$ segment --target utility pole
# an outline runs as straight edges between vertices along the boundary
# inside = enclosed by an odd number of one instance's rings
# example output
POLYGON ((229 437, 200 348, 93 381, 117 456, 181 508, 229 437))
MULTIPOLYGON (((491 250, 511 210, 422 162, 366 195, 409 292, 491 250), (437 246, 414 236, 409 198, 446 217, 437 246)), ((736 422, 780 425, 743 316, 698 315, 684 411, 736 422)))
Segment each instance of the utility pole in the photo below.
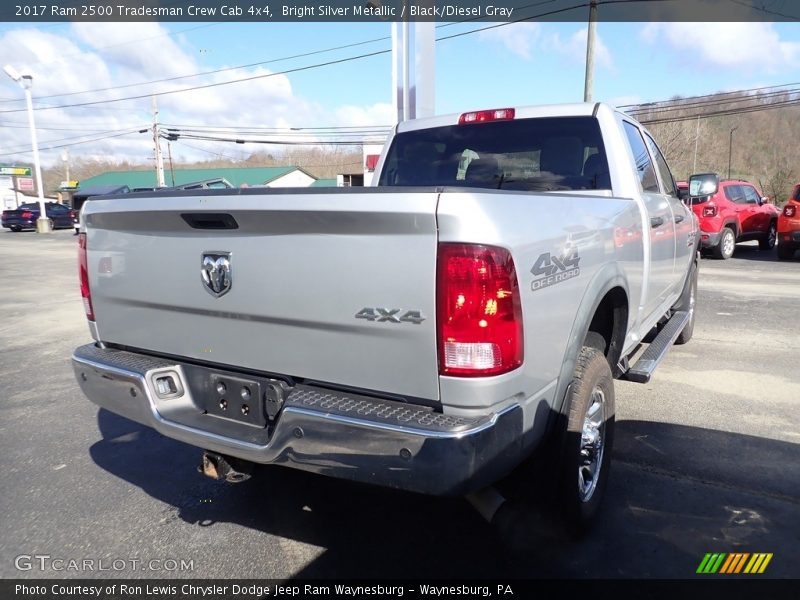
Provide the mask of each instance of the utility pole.
POLYGON ((585 75, 584 102, 592 102, 593 86, 594 54, 594 47, 597 23, 597 0, 590 0, 589 18, 587 40, 586 65, 585 75))
POLYGON ((69 153, 68 149, 62 152, 61 158, 64 163, 65 173, 65 181, 69 181, 70 177, 69 168, 69 153))
POLYGON ((171 184, 174 188, 175 184, 175 179, 173 163, 171 151, 171 145, 169 140, 167 141, 168 149, 168 156, 169 164, 171 175, 171 184))
POLYGON ((736 126, 730 129, 729 148, 728 172, 728 179, 732 178, 731 177, 731 167, 732 147, 732 143, 733 133, 739 126, 736 126))
POLYGON ((153 116, 153 136, 155 152, 156 176, 157 187, 165 187, 164 170, 163 158, 160 145, 160 133, 158 119, 158 110, 156 97, 152 96, 153 116))

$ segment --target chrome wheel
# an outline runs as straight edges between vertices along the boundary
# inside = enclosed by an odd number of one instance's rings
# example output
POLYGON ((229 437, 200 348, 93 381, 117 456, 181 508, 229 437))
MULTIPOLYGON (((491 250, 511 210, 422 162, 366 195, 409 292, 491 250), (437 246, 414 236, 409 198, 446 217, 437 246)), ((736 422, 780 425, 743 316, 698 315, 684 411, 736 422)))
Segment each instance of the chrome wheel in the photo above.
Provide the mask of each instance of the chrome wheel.
POLYGON ((598 385, 592 391, 582 428, 578 474, 578 492, 582 502, 589 502, 596 488, 602 464, 604 451, 605 395, 602 389, 598 385))
POLYGON ((733 255, 735 247, 735 237, 733 233, 730 229, 725 229, 725 232, 723 233, 722 246, 722 253, 725 258, 729 258, 733 255))

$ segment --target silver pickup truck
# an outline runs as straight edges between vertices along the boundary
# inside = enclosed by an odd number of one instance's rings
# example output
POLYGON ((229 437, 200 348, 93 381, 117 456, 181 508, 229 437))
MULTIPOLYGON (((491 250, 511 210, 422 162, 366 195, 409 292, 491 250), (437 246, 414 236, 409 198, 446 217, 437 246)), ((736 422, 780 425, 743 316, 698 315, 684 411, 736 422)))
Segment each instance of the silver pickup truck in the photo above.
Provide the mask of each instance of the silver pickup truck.
POLYGON ((76 378, 86 396, 99 406, 205 450, 202 471, 233 482, 245 478, 252 463, 284 465, 327 475, 430 494, 464 494, 530 468, 535 449, 548 446, 555 479, 536 483, 556 490, 566 521, 582 526, 596 514, 606 482, 614 433, 614 377, 645 383, 672 344, 691 339, 696 295, 698 226, 692 212, 678 198, 674 179, 653 138, 633 119, 602 103, 480 111, 398 124, 378 164, 375 187, 326 189, 239 189, 130 194, 93 200, 84 206, 80 261, 81 288, 93 343, 76 349, 72 358, 76 378))

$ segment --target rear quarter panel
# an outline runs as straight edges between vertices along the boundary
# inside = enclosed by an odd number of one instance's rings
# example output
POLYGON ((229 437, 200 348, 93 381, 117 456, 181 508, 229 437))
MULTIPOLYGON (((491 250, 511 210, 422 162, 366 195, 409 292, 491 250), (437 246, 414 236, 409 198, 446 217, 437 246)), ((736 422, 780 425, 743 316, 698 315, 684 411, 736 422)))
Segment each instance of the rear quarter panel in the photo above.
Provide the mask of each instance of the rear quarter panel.
POLYGON ((561 408, 559 378, 576 336, 582 340, 591 315, 606 291, 615 286, 623 288, 629 298, 639 298, 643 274, 643 241, 641 216, 635 200, 616 198, 602 192, 579 195, 555 193, 537 195, 498 191, 442 192, 438 209, 439 241, 488 244, 509 249, 513 256, 521 295, 524 324, 524 362, 521 368, 501 376, 479 379, 440 377, 441 399, 453 412, 485 408, 505 402, 517 402, 527 405, 525 429, 530 428, 537 413, 561 408), (574 253, 579 257, 577 276, 543 286, 532 270, 537 261, 570 256, 574 253))

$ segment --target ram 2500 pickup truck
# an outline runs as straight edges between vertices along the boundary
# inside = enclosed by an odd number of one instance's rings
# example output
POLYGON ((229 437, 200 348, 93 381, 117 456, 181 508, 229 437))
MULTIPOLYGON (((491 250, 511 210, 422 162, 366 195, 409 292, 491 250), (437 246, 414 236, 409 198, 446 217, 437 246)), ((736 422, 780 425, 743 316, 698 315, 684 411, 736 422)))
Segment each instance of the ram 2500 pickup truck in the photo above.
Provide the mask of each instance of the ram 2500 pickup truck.
POLYGON ((614 434, 614 377, 645 383, 672 344, 692 337, 697 282, 698 228, 693 212, 679 200, 672 174, 652 137, 635 120, 601 103, 481 111, 403 122, 393 130, 377 166, 376 187, 327 189, 245 189, 157 192, 94 199, 85 205, 79 246, 81 289, 93 342, 74 350, 74 372, 85 395, 99 406, 205 450, 202 471, 219 479, 241 480, 252 463, 283 465, 332 476, 431 494, 464 494, 529 468, 536 447, 557 448, 547 454, 554 479, 536 485, 556 490, 566 522, 583 526, 596 514, 606 482, 614 434))

